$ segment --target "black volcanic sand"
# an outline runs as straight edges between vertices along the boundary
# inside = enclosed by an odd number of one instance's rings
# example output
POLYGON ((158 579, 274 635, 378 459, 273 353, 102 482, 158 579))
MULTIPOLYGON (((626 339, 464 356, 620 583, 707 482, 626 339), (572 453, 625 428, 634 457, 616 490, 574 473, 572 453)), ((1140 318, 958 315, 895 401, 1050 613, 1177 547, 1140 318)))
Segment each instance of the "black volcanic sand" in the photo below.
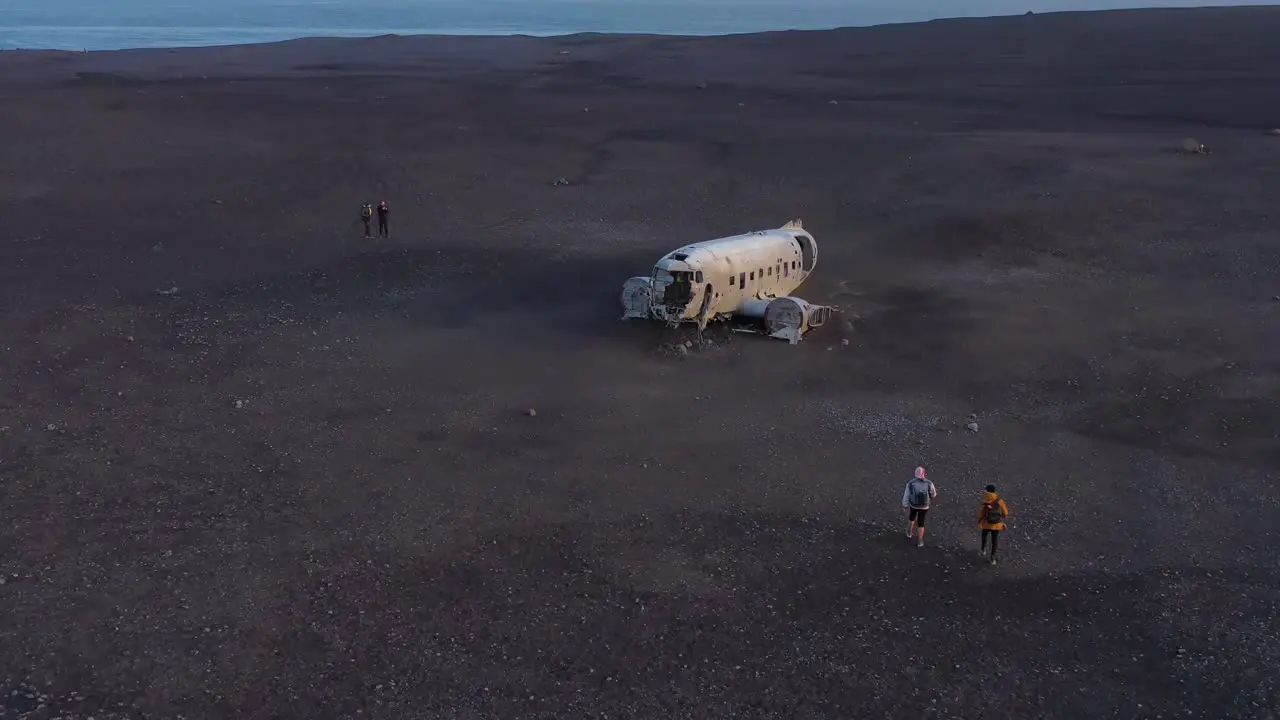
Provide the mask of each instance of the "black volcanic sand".
POLYGON ((1280 136, 1280 9, 1041 15, 851 30, 724 37, 381 38, 169 51, 0 53, 1 526, 0 718, 1264 718, 1278 715, 1280 476, 1280 136), (689 334, 619 321, 621 284, 682 243, 779 225, 798 216, 819 240, 818 269, 798 294, 845 311, 798 346, 718 329, 686 353, 672 352, 689 334), (1004 490, 1014 513, 997 568, 976 557, 978 502, 989 481, 1004 490), (901 487, 922 463, 941 489, 923 550, 903 537, 901 487), (390 240, 363 239, 358 205, 386 198, 393 209, 390 240), (1184 137, 1206 144, 1209 155, 1180 154, 1184 137))

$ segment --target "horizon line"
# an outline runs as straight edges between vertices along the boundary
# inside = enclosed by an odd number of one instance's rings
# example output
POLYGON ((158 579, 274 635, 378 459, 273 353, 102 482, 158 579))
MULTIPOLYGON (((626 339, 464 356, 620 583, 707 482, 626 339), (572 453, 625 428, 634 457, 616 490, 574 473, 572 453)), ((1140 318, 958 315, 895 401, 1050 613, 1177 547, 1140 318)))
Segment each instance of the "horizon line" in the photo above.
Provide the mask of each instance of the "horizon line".
POLYGON ((957 15, 872 23, 770 28, 766 29, 711 32, 682 32, 639 30, 546 29, 448 28, 382 28, 374 27, 353 29, 325 26, 286 25, 267 27, 240 26, 52 25, 0 26, 0 51, 67 52, 110 52, 152 50, 205 49, 277 44, 306 40, 365 40, 389 37, 418 38, 430 37, 477 38, 531 37, 538 38, 570 37, 579 35, 711 38, 798 32, 826 32, 850 29, 866 29, 945 22, 987 20, 1035 16, 1044 16, 1214 10, 1219 11, 1272 8, 1280 10, 1280 2, 1226 5, 1178 6, 1141 6, 1118 8, 1012 12, 987 15, 957 15), (250 35, 285 35, 268 40, 203 44, 199 42, 89 48, 9 45, 3 38, 4 31, 27 31, 34 30, 109 31, 132 30, 189 30, 199 33, 219 33, 250 35))

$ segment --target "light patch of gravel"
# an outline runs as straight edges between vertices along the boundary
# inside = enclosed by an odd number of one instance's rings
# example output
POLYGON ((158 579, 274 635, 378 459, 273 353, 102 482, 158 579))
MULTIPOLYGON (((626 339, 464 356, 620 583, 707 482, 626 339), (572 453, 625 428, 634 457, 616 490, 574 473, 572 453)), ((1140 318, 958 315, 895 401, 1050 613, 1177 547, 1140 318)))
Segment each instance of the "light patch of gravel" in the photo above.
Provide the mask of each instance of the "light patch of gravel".
MULTIPOLYGON (((580 257, 584 254, 615 257, 619 249, 631 249, 655 246, 655 238, 668 237, 668 241, 655 251, 654 261, 658 260, 663 253, 686 244, 712 238, 686 234, 668 234, 650 224, 638 222, 610 222, 597 218, 572 218, 526 220, 519 223, 519 232, 539 239, 538 246, 543 247, 550 244, 558 253, 580 257)), ((637 274, 648 274, 649 266, 637 269, 637 274)))
POLYGON ((824 429, 843 435, 861 437, 873 441, 894 442, 931 432, 949 430, 949 425, 940 414, 921 414, 906 408, 902 410, 890 410, 854 406, 830 400, 819 400, 812 403, 809 409, 816 417, 824 429))
POLYGON ((0 718, 28 720, 120 720, 131 717, 140 717, 136 705, 127 705, 122 702, 112 702, 102 698, 91 698, 76 692, 55 693, 28 683, 6 678, 0 686, 0 718))
POLYGON ((919 275, 929 286, 951 288, 959 286, 989 289, 1039 287, 1068 282, 1078 286, 1084 283, 1100 282, 1106 277, 1103 270, 1076 263, 1070 263, 1047 254, 1040 254, 1036 266, 995 266, 980 259, 965 263, 953 264, 921 271, 919 275))

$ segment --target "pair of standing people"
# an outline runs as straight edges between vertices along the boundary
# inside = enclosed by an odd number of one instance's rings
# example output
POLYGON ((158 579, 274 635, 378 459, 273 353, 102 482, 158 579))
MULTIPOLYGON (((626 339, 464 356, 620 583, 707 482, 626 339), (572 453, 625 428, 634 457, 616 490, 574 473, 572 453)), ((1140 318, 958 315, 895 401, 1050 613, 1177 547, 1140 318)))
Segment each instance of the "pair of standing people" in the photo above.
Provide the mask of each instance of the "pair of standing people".
MULTIPOLYGON (((376 212, 378 220, 378 232, 379 236, 389 237, 388 220, 389 222, 389 207, 386 200, 381 200, 376 208, 376 212)), ((372 217, 375 213, 375 209, 371 204, 366 202, 361 209, 361 219, 363 223, 366 238, 372 237, 370 224, 372 217)))
MULTIPOLYGON (((906 484, 901 502, 907 513, 907 537, 917 539, 917 547, 924 547, 925 519, 933 499, 937 497, 937 488, 927 477, 924 467, 917 467, 913 478, 906 484)), ((1004 519, 1010 514, 1003 498, 999 496, 994 485, 987 485, 983 497, 983 502, 978 511, 978 524, 981 531, 980 556, 987 557, 986 550, 989 538, 991 547, 990 563, 996 565, 999 533, 1005 529, 1004 519)))

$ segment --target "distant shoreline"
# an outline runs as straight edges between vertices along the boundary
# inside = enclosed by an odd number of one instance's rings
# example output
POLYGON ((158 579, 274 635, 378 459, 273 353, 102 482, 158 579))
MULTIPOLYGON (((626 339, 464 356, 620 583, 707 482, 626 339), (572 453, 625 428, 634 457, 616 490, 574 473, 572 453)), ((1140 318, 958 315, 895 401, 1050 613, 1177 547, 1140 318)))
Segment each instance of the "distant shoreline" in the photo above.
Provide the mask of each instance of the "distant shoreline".
POLYGON ((927 20, 902 23, 877 23, 712 32, 662 32, 645 28, 626 31, 606 31, 577 28, 521 28, 517 29, 485 28, 365 28, 350 29, 333 27, 227 28, 102 27, 70 28, 48 28, 54 32, 65 30, 70 33, 92 34, 98 31, 118 30, 126 34, 145 34, 157 31, 172 31, 165 40, 151 43, 102 45, 94 43, 65 43, 55 46, 24 45, 6 41, 6 30, 20 30, 13 28, 0 28, 0 50, 80 51, 86 49, 94 51, 141 50, 230 47, 268 44, 311 39, 336 39, 359 40, 390 36, 407 37, 470 37, 485 38, 518 37, 554 38, 581 35, 619 36, 714 37, 796 31, 813 32, 855 27, 872 27, 933 21, 927 20), (211 41, 218 36, 225 36, 227 41, 211 41))
POLYGON ((697 29, 712 23, 689 21, 687 30, 667 31, 641 25, 627 30, 589 28, 569 22, 553 23, 542 26, 512 23, 505 27, 499 22, 492 26, 400 27, 347 27, 327 25, 308 25, 259 27, 215 26, 152 26, 110 25, 88 26, 36 25, 0 26, 0 50, 81 51, 155 50, 160 49, 219 48, 269 44, 308 39, 342 39, 357 40, 388 36, 413 37, 522 37, 550 38, 584 35, 606 36, 719 37, 786 32, 812 32, 958 21, 969 21, 1016 17, 1026 14, 1047 15, 1070 15, 1159 11, 1222 10, 1276 7, 1272 4, 1242 4, 1225 6, 1063 10, 931 17, 923 14, 917 18, 893 20, 875 20, 880 13, 869 10, 867 22, 797 24, 786 27, 756 28, 697 29), (51 43, 35 41, 35 37, 67 36, 66 40, 51 43))

